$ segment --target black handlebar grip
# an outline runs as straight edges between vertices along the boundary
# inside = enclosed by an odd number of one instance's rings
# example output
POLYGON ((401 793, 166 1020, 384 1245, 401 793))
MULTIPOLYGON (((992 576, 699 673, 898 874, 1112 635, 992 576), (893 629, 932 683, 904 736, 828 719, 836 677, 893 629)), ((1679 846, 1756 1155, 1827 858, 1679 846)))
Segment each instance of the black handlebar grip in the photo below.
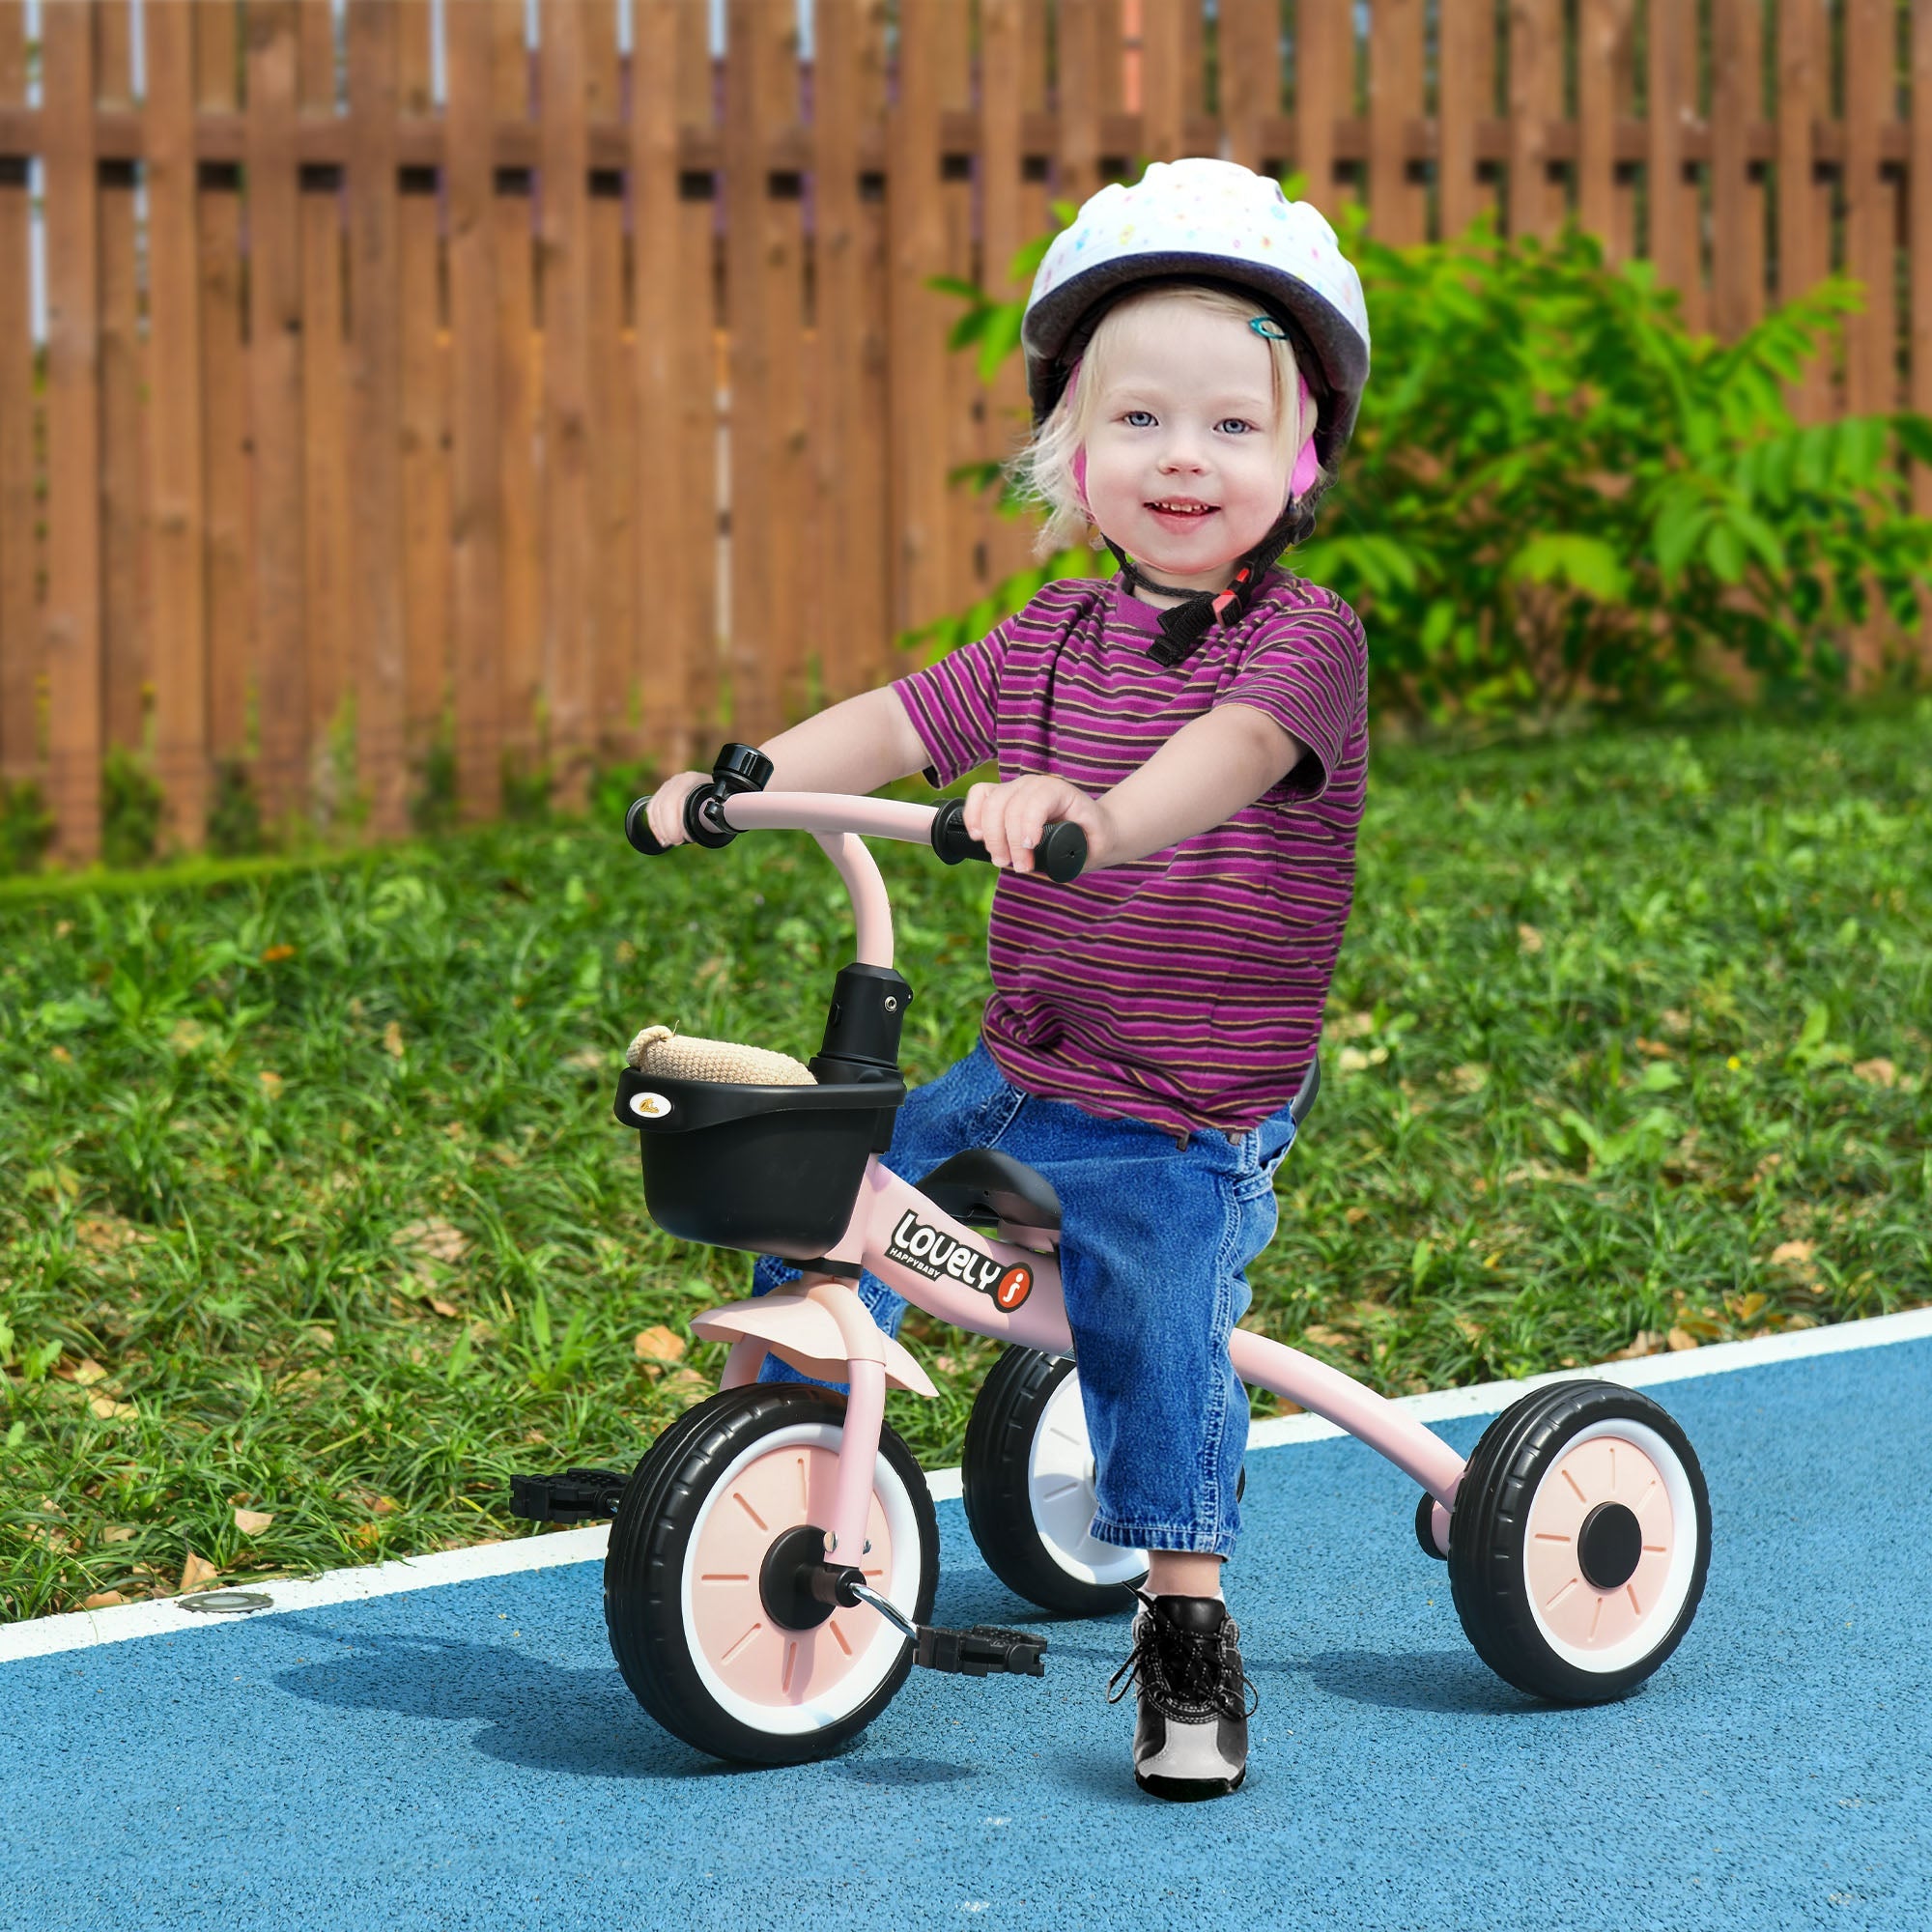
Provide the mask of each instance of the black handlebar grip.
POLYGON ((624 823, 625 836, 636 850, 647 856, 659 856, 669 849, 658 841, 649 829, 646 813, 652 798, 645 795, 634 801, 628 809, 624 823))
MULTIPOLYGON (((1080 875, 1089 853, 1083 829, 1070 821, 1059 821, 1046 827, 1034 854, 1037 867, 1056 882, 1065 883, 1080 875)), ((937 857, 950 866, 971 859, 991 863, 990 855, 983 843, 972 838, 964 826, 964 801, 954 798, 943 802, 935 810, 930 840, 937 857)))

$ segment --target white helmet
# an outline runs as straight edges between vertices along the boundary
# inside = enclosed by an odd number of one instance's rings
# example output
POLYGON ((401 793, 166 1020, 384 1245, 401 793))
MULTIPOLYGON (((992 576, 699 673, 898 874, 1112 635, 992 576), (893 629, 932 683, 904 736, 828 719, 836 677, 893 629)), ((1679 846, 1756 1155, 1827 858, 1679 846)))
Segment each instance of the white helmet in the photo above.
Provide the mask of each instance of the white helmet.
POLYGON ((1105 307, 1135 285, 1170 280, 1207 280, 1251 292, 1289 329, 1304 366, 1312 350, 1319 413, 1315 451, 1324 469, 1337 460, 1351 435, 1369 369, 1369 328, 1359 276, 1342 253, 1328 221, 1308 202, 1290 202, 1277 183, 1236 163, 1209 157, 1151 164, 1138 185, 1109 185, 1082 205, 1072 224, 1055 238, 1037 270, 1024 316, 1021 338, 1036 422, 1042 421, 1058 401, 1072 368, 1105 307))

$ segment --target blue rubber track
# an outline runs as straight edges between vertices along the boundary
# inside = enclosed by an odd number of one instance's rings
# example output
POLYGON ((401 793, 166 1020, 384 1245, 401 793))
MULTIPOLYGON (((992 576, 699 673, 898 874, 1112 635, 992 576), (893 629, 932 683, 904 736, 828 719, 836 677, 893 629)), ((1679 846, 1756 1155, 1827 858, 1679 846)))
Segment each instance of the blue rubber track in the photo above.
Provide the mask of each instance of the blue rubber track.
MULTIPOLYGON (((1417 1549, 1407 1479, 1347 1438, 1257 1452, 1250 1460, 1243 1548, 1227 1580, 1260 1699, 1247 1789, 1211 1804, 1172 1807, 1136 1792, 1127 1767, 1132 1707, 1102 1695, 1126 1648, 1126 1620, 1057 1624, 1011 1598, 979 1563, 956 1502, 941 1503, 940 1623, 1020 1622, 1051 1633, 1046 1680, 959 1680, 918 1671, 872 1729, 835 1761, 773 1772, 723 1768, 658 1731, 625 1690, 605 1644, 598 1564, 576 1564, 0 1664, 0 1923, 10 1928, 210 1926, 566 1928, 860 1926, 1456 1928, 1661 1932, 1665 1928, 1932 1928, 1932 1340, 1718 1374, 1656 1391, 1697 1446, 1713 1495, 1716 1545, 1702 1611, 1678 1654, 1627 1703, 1579 1711, 1540 1706, 1495 1680, 1463 1639, 1442 1568, 1417 1549)), ((1438 1425, 1466 1454, 1482 1418, 1438 1425)))

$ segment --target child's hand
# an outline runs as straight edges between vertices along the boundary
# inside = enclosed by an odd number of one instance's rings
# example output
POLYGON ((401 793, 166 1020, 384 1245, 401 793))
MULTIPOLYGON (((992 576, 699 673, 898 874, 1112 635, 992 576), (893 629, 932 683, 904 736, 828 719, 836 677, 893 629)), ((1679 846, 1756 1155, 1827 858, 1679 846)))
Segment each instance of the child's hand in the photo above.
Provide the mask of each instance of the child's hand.
POLYGON ((688 770, 675 775, 662 783, 652 795, 647 813, 648 828, 660 844, 668 847, 688 841, 683 817, 685 802, 692 792, 712 783, 712 774, 688 770))
POLYGON ((1092 871, 1108 864, 1113 824, 1104 805, 1060 778, 1036 774, 1003 783, 980 783, 968 789, 963 807, 966 830, 986 846, 994 864, 1023 874, 1035 871, 1034 853, 1047 823, 1072 821, 1085 831, 1089 848, 1085 870, 1092 871))

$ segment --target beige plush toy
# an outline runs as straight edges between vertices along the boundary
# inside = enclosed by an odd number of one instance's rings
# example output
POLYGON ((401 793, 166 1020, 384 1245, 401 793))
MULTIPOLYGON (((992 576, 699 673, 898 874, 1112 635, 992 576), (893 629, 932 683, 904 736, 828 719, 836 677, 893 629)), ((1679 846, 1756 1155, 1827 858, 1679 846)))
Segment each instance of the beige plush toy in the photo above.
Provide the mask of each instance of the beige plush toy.
POLYGON ((687 1078, 731 1084, 777 1085, 818 1084, 808 1066, 787 1054, 730 1042, 677 1037, 672 1028, 657 1025, 643 1028, 634 1038, 626 1054, 627 1064, 639 1072, 670 1078, 687 1078))

